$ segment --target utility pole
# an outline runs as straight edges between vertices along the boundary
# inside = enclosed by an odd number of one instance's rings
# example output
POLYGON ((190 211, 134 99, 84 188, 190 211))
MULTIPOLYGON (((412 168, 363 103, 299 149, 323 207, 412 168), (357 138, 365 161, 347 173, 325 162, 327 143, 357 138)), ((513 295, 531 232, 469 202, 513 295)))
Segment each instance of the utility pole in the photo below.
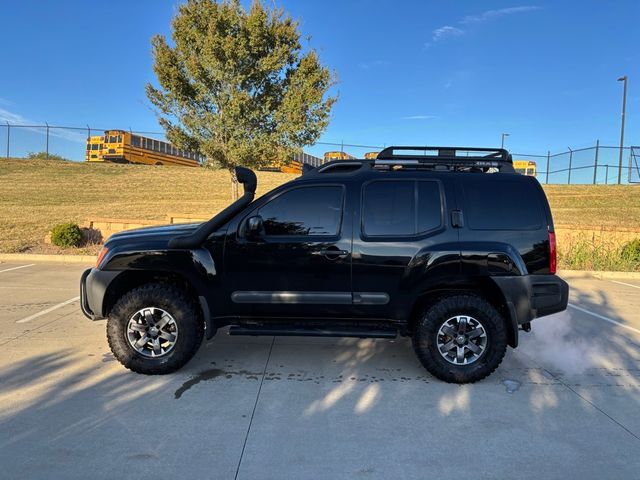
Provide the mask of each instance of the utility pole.
POLYGON ((617 79, 618 81, 622 81, 624 86, 623 89, 622 117, 621 120, 621 128, 620 149, 619 154, 618 177, 618 184, 621 184, 623 155, 624 141, 625 115, 626 110, 627 90, 627 77, 626 75, 617 79))
POLYGON ((505 137, 507 137, 511 134, 507 133, 502 133, 501 136, 501 148, 504 148, 505 137))

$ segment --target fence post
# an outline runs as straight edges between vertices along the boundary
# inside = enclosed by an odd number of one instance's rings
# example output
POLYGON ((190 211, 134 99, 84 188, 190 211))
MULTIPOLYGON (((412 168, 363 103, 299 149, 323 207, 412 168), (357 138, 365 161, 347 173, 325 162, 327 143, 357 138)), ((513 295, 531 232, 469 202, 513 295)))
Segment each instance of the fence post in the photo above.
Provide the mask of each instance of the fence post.
POLYGON ((48 161, 49 157, 49 127, 48 122, 45 121, 46 129, 46 158, 48 161))
POLYGON ((546 173, 545 184, 548 184, 549 182, 549 178, 550 160, 550 152, 548 149, 547 158, 546 169, 546 173))
POLYGON ((605 184, 609 183, 608 182, 608 174, 609 166, 607 163, 606 167, 605 176, 605 184))
POLYGON ((573 149, 572 151, 570 147, 568 147, 570 152, 569 164, 568 175, 568 185, 571 184, 571 179, 572 161, 572 157, 573 149))
POLYGON ((10 125, 8 121, 5 121, 5 122, 7 126, 7 135, 6 152, 6 156, 7 160, 9 158, 10 144, 10 125))
POLYGON ((594 173, 593 174, 593 184, 595 185, 597 182, 597 173, 599 154, 599 138, 596 142, 595 153, 594 173))

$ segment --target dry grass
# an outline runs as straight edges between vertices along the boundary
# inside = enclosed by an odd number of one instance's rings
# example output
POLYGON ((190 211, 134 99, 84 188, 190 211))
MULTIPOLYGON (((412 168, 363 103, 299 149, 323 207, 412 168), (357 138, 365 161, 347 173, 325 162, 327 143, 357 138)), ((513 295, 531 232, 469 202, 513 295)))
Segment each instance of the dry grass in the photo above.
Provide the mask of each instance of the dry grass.
MULTIPOLYGON (((80 223, 92 218, 100 217, 156 220, 163 221, 168 213, 177 213, 210 216, 229 204, 230 196, 230 185, 228 172, 165 166, 160 167, 102 164, 92 164, 58 161, 1 159, 0 167, 0 252, 40 251, 44 237, 55 224, 68 221, 80 223)), ((544 187, 550 201, 556 224, 582 226, 613 226, 640 227, 640 187, 596 186, 553 186, 544 187)), ((260 172, 258 176, 258 195, 295 177, 289 174, 260 172)))
POLYGON ((640 228, 640 185, 629 186, 585 185, 549 185, 544 187, 551 206, 555 225, 567 225, 586 228, 603 226, 612 227, 640 228))
MULTIPOLYGON (((70 221, 81 223, 89 219, 98 217, 157 220, 164 221, 168 213, 199 214, 209 217, 229 204, 231 192, 228 172, 165 166, 152 167, 148 166, 79 163, 59 161, 0 159, 0 252, 41 251, 43 239, 55 224, 70 221)), ((265 172, 258 172, 258 196, 295 177, 288 174, 265 172)))

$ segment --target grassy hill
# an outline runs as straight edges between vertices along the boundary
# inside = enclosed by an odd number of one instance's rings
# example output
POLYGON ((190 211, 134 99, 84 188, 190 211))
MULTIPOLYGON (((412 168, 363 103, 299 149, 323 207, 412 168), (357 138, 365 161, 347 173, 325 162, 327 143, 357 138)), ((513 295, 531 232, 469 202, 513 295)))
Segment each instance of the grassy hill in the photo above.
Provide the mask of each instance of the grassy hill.
MULTIPOLYGON (((230 185, 228 172, 163 166, 154 167, 146 166, 78 163, 59 161, 0 159, 0 252, 13 252, 28 251, 39 245, 53 225, 66 221, 82 222, 98 217, 158 220, 163 221, 168 213, 179 213, 209 216, 226 206, 230 200, 230 185)), ((610 186, 566 186, 552 185, 545 188, 550 201, 556 224, 576 226, 640 227, 640 187, 610 186)), ((265 172, 258 172, 258 195, 295 177, 288 174, 265 172)))
MULTIPOLYGON (((181 167, 79 163, 59 161, 0 159, 0 252, 20 252, 42 243, 45 236, 55 224, 67 221, 80 223, 97 217, 158 220, 163 221, 169 213, 175 213, 212 215, 229 204, 231 192, 229 172, 181 167)), ((288 174, 265 172, 258 172, 258 194, 262 194, 294 177, 288 174)))

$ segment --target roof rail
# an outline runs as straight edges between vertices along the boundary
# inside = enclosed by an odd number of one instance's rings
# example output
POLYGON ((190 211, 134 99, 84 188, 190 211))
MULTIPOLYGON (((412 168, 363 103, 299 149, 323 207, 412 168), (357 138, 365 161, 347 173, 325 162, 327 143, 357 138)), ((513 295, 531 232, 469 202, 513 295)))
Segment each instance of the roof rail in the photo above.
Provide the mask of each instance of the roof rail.
POLYGON ((390 167, 399 166, 413 168, 419 168, 424 167, 457 170, 479 169, 483 171, 490 169, 496 169, 501 172, 514 172, 512 158, 508 151, 502 148, 464 147, 401 146, 400 146, 390 146, 381 151, 374 162, 375 167, 390 167))

